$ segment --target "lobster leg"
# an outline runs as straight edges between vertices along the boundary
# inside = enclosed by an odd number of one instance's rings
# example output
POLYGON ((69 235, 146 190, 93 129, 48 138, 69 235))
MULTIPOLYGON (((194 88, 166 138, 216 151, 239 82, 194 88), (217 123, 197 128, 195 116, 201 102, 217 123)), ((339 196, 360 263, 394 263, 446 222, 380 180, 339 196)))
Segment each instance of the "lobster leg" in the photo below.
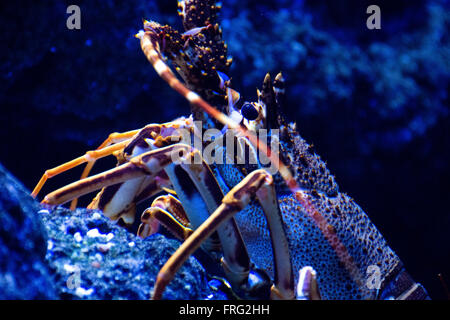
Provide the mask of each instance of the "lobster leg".
POLYGON ((99 159, 108 156, 112 154, 116 151, 123 149, 129 141, 124 141, 114 145, 106 147, 102 149, 90 151, 86 152, 86 154, 52 169, 47 170, 43 175, 31 194, 31 196, 35 198, 38 194, 48 179, 73 168, 81 164, 99 159))
MULTIPOLYGON (((134 200, 139 192, 144 179, 155 179, 164 168, 182 201, 191 222, 195 226, 202 223, 217 207, 223 195, 219 185, 209 167, 203 160, 199 163, 192 163, 193 159, 201 158, 199 152, 187 145, 181 143, 145 152, 130 159, 124 164, 100 174, 92 176, 68 185, 47 195, 43 200, 43 204, 52 205, 59 205, 86 194, 103 188, 102 192, 111 186, 118 185, 116 192, 107 200, 109 208, 104 214, 115 220, 124 214, 130 223, 130 213, 133 208, 134 200), (174 165, 174 159, 183 160, 179 158, 180 154, 185 155, 185 163, 174 165), (201 215, 206 213, 206 217, 201 215)), ((250 261, 243 241, 235 221, 232 219, 219 228, 218 233, 224 253, 224 259, 228 272, 232 277, 235 283, 241 284, 248 279, 250 261)), ((101 201, 101 195, 99 195, 90 208, 98 208, 101 201)))
POLYGON ((163 224, 167 229, 179 239, 183 241, 194 231, 189 228, 189 220, 179 200, 171 195, 167 195, 165 196, 161 196, 155 199, 150 207, 144 211, 141 217, 142 222, 138 230, 138 234, 142 239, 158 231, 159 223, 163 224))
POLYGON ((126 181, 147 176, 154 178, 165 166, 172 162, 172 153, 187 152, 191 150, 191 147, 183 144, 176 144, 162 148, 146 152, 138 156, 131 158, 129 162, 107 171, 70 184, 49 194, 44 198, 43 203, 50 205, 58 205, 66 203, 73 199, 105 187, 125 182, 126 181))
MULTIPOLYGON (((96 150, 99 150, 109 146, 113 144, 116 144, 130 139, 141 130, 138 129, 122 133, 111 133, 108 137, 96 150)), ((97 159, 93 159, 89 161, 88 161, 85 168, 84 169, 80 178, 80 180, 81 180, 87 177, 91 171, 97 159)), ((75 210, 76 206, 77 206, 78 198, 76 198, 72 200, 70 207, 71 210, 75 210)))
POLYGON ((125 132, 119 133, 115 132, 110 134, 106 140, 97 148, 101 149, 110 145, 118 143, 127 140, 131 138, 138 133, 141 129, 135 129, 137 130, 133 130, 125 132))
POLYGON ((296 300, 321 300, 320 294, 317 281, 317 274, 315 270, 310 266, 306 266, 299 270, 299 278, 297 286, 296 295, 296 300))
MULTIPOLYGON (((271 237, 274 256, 275 283, 271 289, 271 298, 276 299, 294 299, 294 289, 292 268, 290 260, 288 245, 285 235, 284 228, 277 201, 272 176, 264 170, 260 169, 255 171, 250 174, 230 191, 222 200, 222 203, 208 219, 196 229, 192 235, 187 239, 171 257, 160 271, 156 281, 152 297, 154 299, 161 299, 164 289, 184 262, 202 243, 205 240, 226 221, 249 204, 251 199, 256 195, 264 211, 268 224, 271 237)), ((227 266, 225 261, 224 266, 226 271, 227 266)))
POLYGON ((164 190, 164 188, 170 185, 166 175, 162 171, 155 176, 132 179, 132 180, 103 188, 92 201, 87 208, 90 209, 97 209, 102 211, 104 215, 108 217, 112 220, 122 219, 125 225, 132 225, 134 221, 136 213, 136 205, 157 194, 164 190))

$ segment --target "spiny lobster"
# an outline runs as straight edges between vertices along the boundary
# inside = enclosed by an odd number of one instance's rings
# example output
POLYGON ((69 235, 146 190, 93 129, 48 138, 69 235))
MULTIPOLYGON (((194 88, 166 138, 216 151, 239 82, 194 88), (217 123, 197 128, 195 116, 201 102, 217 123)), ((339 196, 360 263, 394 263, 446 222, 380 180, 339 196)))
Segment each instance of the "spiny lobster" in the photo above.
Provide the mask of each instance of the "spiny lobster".
POLYGON ((169 26, 144 19, 144 28, 136 36, 145 55, 161 78, 191 103, 192 116, 161 124, 150 124, 141 129, 111 134, 97 150, 45 172, 32 194, 35 198, 47 179, 81 164, 88 163, 80 180, 47 195, 42 202, 48 205, 60 205, 72 200, 73 209, 79 196, 101 189, 88 207, 102 210, 107 217, 130 224, 134 221, 136 205, 164 190, 172 190, 169 195, 157 197, 142 215, 138 235, 145 237, 157 231, 160 223, 184 242, 158 274, 152 298, 161 299, 165 287, 188 256, 200 247, 221 263, 227 280, 235 293, 245 298, 264 298, 269 296, 274 299, 428 299, 425 289, 408 275, 401 262, 363 211, 349 196, 340 192, 337 184, 321 159, 299 135, 294 124, 287 122, 282 114, 285 82, 280 72, 273 81, 268 73, 265 77, 256 102, 245 102, 232 87, 228 75, 231 63, 216 17, 220 7, 214 0, 179 0, 179 6, 185 32, 181 33, 169 26), (116 168, 88 177, 95 160, 114 154, 119 162, 116 168), (209 149, 216 161, 207 161, 198 149, 209 149), (180 81, 166 63, 169 59, 184 83, 180 81), (215 142, 229 138, 233 144, 223 147, 215 142), (197 147, 190 139, 204 138, 197 147), (266 141, 258 133, 265 130, 266 141), (267 164, 276 169, 270 174, 267 164))

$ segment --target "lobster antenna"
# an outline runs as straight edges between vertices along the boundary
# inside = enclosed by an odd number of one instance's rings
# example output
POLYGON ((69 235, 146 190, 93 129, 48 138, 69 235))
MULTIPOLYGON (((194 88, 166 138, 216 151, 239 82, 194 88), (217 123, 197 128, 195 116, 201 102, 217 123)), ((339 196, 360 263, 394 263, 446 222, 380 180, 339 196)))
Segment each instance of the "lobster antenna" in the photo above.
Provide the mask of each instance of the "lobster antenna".
POLYGON ((333 228, 313 205, 304 191, 298 184, 288 167, 283 163, 275 153, 271 152, 269 147, 258 139, 252 132, 212 106, 193 91, 188 89, 174 74, 170 68, 164 61, 158 49, 159 45, 152 35, 151 31, 147 31, 141 30, 134 36, 140 40, 141 48, 146 57, 160 77, 167 82, 169 86, 185 98, 193 105, 199 108, 229 128, 236 130, 246 137, 250 142, 268 158, 277 170, 295 197, 312 218, 330 244, 345 267, 351 276, 360 288, 364 288, 363 276, 343 243, 341 242, 333 228))

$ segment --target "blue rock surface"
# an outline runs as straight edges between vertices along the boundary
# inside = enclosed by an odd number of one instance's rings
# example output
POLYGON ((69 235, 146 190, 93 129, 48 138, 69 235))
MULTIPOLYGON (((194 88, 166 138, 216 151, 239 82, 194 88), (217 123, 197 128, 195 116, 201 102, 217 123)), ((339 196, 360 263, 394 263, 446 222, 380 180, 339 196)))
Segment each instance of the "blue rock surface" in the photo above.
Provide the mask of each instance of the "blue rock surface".
POLYGON ((47 246, 47 238, 44 226, 37 215, 38 205, 29 195, 28 191, 0 164, 0 184, 2 188, 0 195, 0 300, 9 299, 52 299, 57 297, 56 289, 54 285, 52 274, 45 257, 47 246))
MULTIPOLYGON (((0 184, 2 188, 0 195, 0 299, 61 299, 148 300, 158 272, 181 242, 169 239, 160 234, 153 235, 143 240, 121 227, 114 224, 99 212, 91 210, 79 209, 72 211, 62 208, 51 210, 44 209, 33 199, 29 196, 30 192, 0 164, 0 184)), ((164 293, 163 299, 223 299, 221 293, 214 291, 209 287, 205 270, 195 258, 190 257, 179 271, 164 293)))
MULTIPOLYGON (((175 251, 181 242, 168 239, 160 234, 153 235, 143 240, 121 227, 115 225, 98 211, 79 209, 73 212, 62 208, 50 211, 44 209, 39 212, 48 233, 48 247, 46 258, 55 275, 59 298, 64 299, 119 299, 144 300, 149 299, 158 271, 175 251)), ((205 299, 210 295, 215 296, 208 286, 205 270, 192 256, 179 271, 164 293, 163 299, 205 299)))

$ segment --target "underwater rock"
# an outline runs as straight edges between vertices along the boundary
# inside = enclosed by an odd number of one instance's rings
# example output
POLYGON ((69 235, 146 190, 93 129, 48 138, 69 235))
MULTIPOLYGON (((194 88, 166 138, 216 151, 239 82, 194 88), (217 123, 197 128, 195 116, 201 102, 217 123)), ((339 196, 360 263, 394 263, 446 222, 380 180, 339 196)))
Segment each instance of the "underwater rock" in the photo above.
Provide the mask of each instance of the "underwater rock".
POLYGON ((2 188, 0 195, 0 299, 56 299, 56 292, 50 270, 45 259, 47 241, 45 229, 36 213, 39 206, 29 195, 29 191, 8 172, 4 167, 0 164, 0 184, 2 188))
MULTIPOLYGON (((143 240, 121 227, 116 225, 98 211, 82 209, 72 211, 60 207, 50 211, 45 209, 39 211, 48 233, 48 248, 46 258, 55 273, 59 299, 149 299, 158 271, 180 244, 177 240, 166 239, 163 235, 155 234, 143 240)), ((208 286, 205 271, 195 258, 191 257, 178 272, 174 280, 168 287, 163 297, 165 299, 204 299, 216 296, 208 286)))
MULTIPOLYGON (((79 209, 73 211, 60 207, 53 210, 42 209, 29 195, 31 193, 0 164, 0 184, 2 188, 0 195, 0 299, 148 299, 150 295, 158 271, 180 244, 178 241, 169 239, 159 233, 143 240, 121 227, 116 225, 98 211, 79 209)), ((180 270, 165 292, 163 299, 221 299, 220 294, 214 292, 209 288, 205 271, 197 260, 191 256, 180 270)))

